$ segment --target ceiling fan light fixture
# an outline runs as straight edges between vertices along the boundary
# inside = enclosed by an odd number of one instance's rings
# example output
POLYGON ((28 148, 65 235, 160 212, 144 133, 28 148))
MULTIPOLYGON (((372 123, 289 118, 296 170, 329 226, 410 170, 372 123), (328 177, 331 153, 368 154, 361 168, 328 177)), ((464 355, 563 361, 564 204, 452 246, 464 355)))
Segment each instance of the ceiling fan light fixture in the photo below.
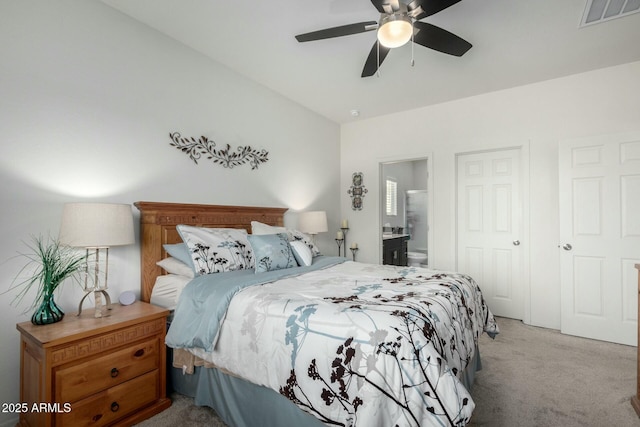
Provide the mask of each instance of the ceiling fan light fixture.
POLYGON ((410 40, 413 33, 413 27, 411 18, 405 14, 390 14, 381 19, 377 35, 379 42, 384 46, 388 48, 394 48, 399 47, 405 44, 410 40))

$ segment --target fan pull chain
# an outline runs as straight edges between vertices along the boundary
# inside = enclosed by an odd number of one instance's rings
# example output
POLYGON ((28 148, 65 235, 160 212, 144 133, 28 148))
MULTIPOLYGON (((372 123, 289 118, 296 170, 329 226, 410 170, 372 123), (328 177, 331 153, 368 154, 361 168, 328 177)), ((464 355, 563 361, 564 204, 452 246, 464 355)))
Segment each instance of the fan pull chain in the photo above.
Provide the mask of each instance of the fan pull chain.
POLYGON ((412 26, 411 45, 411 67, 414 67, 415 63, 414 58, 414 34, 415 36, 413 25, 413 19, 412 22, 412 26))

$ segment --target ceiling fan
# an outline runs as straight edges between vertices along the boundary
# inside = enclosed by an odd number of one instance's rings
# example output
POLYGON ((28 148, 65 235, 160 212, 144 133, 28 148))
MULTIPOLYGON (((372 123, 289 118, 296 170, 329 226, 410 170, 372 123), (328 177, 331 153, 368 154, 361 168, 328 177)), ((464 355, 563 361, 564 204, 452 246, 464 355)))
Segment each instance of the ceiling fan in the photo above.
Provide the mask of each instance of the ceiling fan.
POLYGON ((350 35, 377 30, 377 39, 367 57, 361 76, 368 77, 375 74, 391 49, 405 44, 410 40, 422 46, 455 56, 461 56, 472 47, 470 43, 454 34, 434 25, 419 20, 437 13, 457 3, 462 0, 412 0, 406 4, 404 0, 371 0, 372 4, 381 13, 379 22, 368 21, 324 29, 295 36, 298 42, 305 42, 350 35))

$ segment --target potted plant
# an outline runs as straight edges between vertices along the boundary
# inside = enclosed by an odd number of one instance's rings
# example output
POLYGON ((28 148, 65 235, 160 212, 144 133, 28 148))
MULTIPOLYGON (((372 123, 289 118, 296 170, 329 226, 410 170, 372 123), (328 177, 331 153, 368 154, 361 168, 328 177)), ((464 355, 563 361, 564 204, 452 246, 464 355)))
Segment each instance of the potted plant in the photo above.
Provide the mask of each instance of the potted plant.
POLYGON ((71 278, 78 281, 77 273, 85 269, 87 256, 70 247, 61 245, 58 240, 50 237, 33 236, 33 244, 28 247, 34 252, 21 255, 27 258, 28 262, 19 272, 10 290, 18 288, 20 289, 12 303, 19 303, 33 287, 37 285, 36 297, 30 308, 35 310, 31 318, 33 324, 40 325, 54 323, 62 320, 64 313, 54 300, 54 291, 67 279, 71 278), (29 272, 29 277, 19 283, 15 283, 18 278, 23 277, 25 272, 29 272))

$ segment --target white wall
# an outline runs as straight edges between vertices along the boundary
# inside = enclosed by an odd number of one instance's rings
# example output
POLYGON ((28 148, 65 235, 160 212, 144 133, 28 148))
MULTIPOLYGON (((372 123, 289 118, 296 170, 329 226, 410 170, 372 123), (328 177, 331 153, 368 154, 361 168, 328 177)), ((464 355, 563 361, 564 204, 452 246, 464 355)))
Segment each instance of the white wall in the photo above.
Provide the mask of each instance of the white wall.
MULTIPOLYGON (((0 251, 0 292, 5 292, 25 261, 15 254, 25 250, 31 234, 57 235, 63 203, 73 201, 99 201, 132 203, 138 200, 290 207, 292 212, 309 209, 326 209, 331 230, 339 228, 339 126, 246 79, 95 0, 0 1, 0 210, 2 217, 0 251), (169 133, 177 130, 186 136, 206 135, 222 145, 248 145, 269 150, 269 161, 253 171, 247 166, 227 170, 204 159, 196 166, 187 156, 169 145, 169 133)), ((29 320, 29 314, 20 314, 30 303, 15 307, 9 304, 15 293, 0 294, 0 318, 5 326, 0 332, 0 375, 4 385, 0 389, 0 402, 19 402, 19 336, 14 324, 29 320)), ((111 249, 109 280, 112 298, 125 290, 139 290, 139 246, 128 247, 111 249)), ((58 300, 68 314, 74 312, 82 294, 72 286, 65 286, 58 300)), ((334 236, 318 235, 321 249, 335 254, 334 236)), ((1 413, 0 425, 14 425, 15 415, 1 413)), ((295 213, 285 216, 288 226, 295 226, 295 213)))
POLYGON ((558 245, 558 144, 561 140, 593 135, 622 133, 640 130, 640 62, 628 64, 414 110, 343 125, 341 131, 342 216, 351 220, 350 241, 359 243, 359 260, 373 262, 379 259, 379 213, 380 195, 378 171, 380 161, 433 156, 434 216, 431 230, 434 236, 434 247, 430 249, 430 265, 437 269, 455 270, 455 153, 520 145, 529 146, 530 172, 530 235, 520 240, 529 244, 531 324, 554 328, 560 328, 560 303, 558 245), (362 211, 352 211, 345 191, 349 186, 351 174, 356 171, 363 172, 365 184, 369 191, 362 211))

